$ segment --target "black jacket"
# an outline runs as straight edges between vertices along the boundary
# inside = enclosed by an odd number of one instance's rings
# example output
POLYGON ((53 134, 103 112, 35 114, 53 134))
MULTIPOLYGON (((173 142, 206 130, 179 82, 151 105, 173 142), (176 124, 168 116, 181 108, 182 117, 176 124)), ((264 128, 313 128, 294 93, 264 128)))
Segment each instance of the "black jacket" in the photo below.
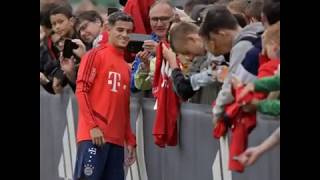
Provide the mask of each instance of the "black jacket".
POLYGON ((173 79, 173 83, 174 89, 177 95, 183 99, 183 100, 187 100, 194 95, 196 91, 193 91, 189 78, 185 77, 179 68, 174 68, 172 72, 171 77, 173 79))
MULTIPOLYGON (((54 92, 52 86, 52 82, 54 77, 61 80, 62 81, 62 85, 63 87, 69 83, 68 79, 66 77, 60 67, 60 62, 50 55, 48 48, 44 45, 40 46, 40 72, 41 72, 48 78, 50 82, 48 84, 44 85, 42 85, 46 91, 52 94, 54 94, 54 92)), ((73 84, 69 86, 71 86, 73 90, 75 90, 75 86, 73 84)))
POLYGON ((40 46, 40 72, 42 72, 47 76, 48 76, 52 77, 55 72, 59 67, 59 62, 52 57, 49 52, 48 48, 44 45, 40 46))

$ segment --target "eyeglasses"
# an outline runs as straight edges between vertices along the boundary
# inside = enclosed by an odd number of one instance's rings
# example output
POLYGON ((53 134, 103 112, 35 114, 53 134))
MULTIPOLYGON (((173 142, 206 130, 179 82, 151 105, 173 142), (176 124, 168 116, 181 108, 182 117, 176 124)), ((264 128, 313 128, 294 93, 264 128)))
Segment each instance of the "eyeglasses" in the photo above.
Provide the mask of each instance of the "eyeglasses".
POLYGON ((82 30, 83 32, 88 26, 90 21, 86 20, 83 20, 83 21, 75 26, 76 31, 80 34, 82 30))
POLYGON ((79 25, 79 30, 78 31, 80 32, 85 30, 88 26, 89 22, 87 22, 89 21, 85 22, 79 25))
POLYGON ((168 22, 172 20, 172 17, 170 16, 163 16, 161 17, 152 17, 150 18, 151 22, 152 23, 156 23, 160 21, 161 22, 167 23, 168 22))

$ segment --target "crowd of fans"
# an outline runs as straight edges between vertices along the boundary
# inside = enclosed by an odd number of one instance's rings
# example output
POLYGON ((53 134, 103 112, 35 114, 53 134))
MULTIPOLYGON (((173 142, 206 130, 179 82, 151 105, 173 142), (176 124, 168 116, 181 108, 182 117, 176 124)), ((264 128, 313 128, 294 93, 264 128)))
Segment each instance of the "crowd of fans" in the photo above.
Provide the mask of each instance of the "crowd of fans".
MULTIPOLYGON (((105 7, 94 1, 83 1, 81 5, 75 7, 65 0, 61 0, 56 2, 42 3, 40 10, 40 83, 46 91, 52 94, 58 94, 62 92, 64 87, 69 85, 75 92, 76 88, 77 73, 81 59, 88 51, 108 43, 108 16, 115 11, 123 11, 133 17, 136 33, 151 35, 149 40, 144 41, 143 50, 135 54, 129 52, 125 53, 125 59, 132 68, 131 74, 130 89, 132 94, 142 92, 145 97, 153 98, 153 87, 157 57, 161 55, 168 63, 174 91, 181 101, 212 105, 214 129, 220 132, 221 124, 226 125, 228 120, 240 116, 246 117, 259 112, 274 116, 280 116, 280 0, 188 0, 183 7, 176 7, 169 1, 144 0, 140 1, 121 1, 118 7, 105 7), (71 57, 66 57, 64 49, 68 40, 74 45, 71 57), (167 46, 163 45, 159 48, 160 42, 166 42, 167 46), (153 9, 154 3, 158 4, 153 9)), ((249 148, 233 158, 245 165, 252 165, 261 154, 275 145, 280 141, 280 127, 272 136, 260 145, 256 147, 249 148)))

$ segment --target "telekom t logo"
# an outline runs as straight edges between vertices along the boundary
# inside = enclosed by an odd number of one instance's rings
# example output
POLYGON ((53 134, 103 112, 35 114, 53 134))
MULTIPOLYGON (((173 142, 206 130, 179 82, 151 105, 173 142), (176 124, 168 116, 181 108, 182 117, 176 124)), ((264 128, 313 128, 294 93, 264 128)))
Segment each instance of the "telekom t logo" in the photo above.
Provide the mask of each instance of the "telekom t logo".
POLYGON ((111 85, 112 86, 111 91, 116 92, 117 92, 117 87, 121 87, 120 86, 121 75, 119 73, 110 71, 108 75, 108 85, 111 85))

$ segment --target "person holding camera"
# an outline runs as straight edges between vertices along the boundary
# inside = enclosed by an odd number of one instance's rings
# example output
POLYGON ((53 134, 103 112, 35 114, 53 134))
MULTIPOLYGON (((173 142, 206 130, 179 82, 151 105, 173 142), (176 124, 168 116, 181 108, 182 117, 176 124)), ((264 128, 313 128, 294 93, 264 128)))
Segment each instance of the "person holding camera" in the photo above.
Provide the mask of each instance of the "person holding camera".
POLYGON ((96 47, 99 45, 104 44, 108 42, 108 35, 107 31, 103 32, 103 28, 104 23, 102 18, 97 11, 92 10, 90 11, 85 11, 76 16, 75 27, 75 28, 79 35, 81 40, 85 43, 87 51, 94 47, 96 47))
POLYGON ((71 39, 66 39, 64 43, 63 53, 60 57, 60 63, 61 69, 64 73, 64 75, 68 78, 69 84, 75 93, 75 88, 76 78, 79 66, 79 60, 77 60, 77 59, 82 57, 86 52, 86 48, 83 42, 79 39, 75 39, 69 40, 71 39))
POLYGON ((159 41, 166 41, 167 39, 168 32, 170 28, 171 24, 174 19, 175 12, 175 8, 170 2, 163 0, 157 1, 152 5, 151 5, 149 13, 150 23, 152 31, 151 36, 151 40, 144 41, 143 48, 137 55, 135 60, 133 63, 132 68, 131 89, 133 92, 139 90, 148 91, 152 89, 151 85, 152 83, 155 66, 156 48, 158 45, 159 41))
POLYGON ((65 39, 77 39, 77 35, 73 27, 74 23, 74 18, 72 12, 72 8, 70 4, 59 4, 57 5, 52 7, 49 12, 49 17, 53 32, 56 37, 56 39, 53 45, 54 46, 55 46, 56 51, 54 51, 55 53, 55 57, 60 60, 58 61, 60 66, 61 67, 57 68, 54 74, 52 86, 56 95, 62 92, 64 86, 68 84, 75 90, 74 83, 72 83, 65 74, 65 73, 62 69, 61 64, 63 48, 64 48, 64 43, 65 39))
POLYGON ((51 94, 55 94, 53 87, 53 79, 55 75, 56 71, 56 70, 60 68, 59 62, 56 57, 55 51, 53 51, 58 49, 53 46, 53 41, 56 37, 54 33, 53 35, 50 19, 50 10, 58 6, 57 4, 48 4, 44 6, 43 7, 40 12, 40 83, 43 88, 49 93, 51 94))
POLYGON ((74 92, 75 90, 75 83, 77 71, 81 57, 83 56, 86 51, 86 48, 82 42, 79 38, 74 28, 74 18, 72 14, 72 7, 65 5, 57 5, 51 9, 50 14, 50 20, 54 34, 58 37, 54 44, 58 50, 56 56, 59 58, 60 68, 57 69, 55 75, 53 79, 53 88, 56 94, 62 92, 63 87, 68 83, 74 92))

